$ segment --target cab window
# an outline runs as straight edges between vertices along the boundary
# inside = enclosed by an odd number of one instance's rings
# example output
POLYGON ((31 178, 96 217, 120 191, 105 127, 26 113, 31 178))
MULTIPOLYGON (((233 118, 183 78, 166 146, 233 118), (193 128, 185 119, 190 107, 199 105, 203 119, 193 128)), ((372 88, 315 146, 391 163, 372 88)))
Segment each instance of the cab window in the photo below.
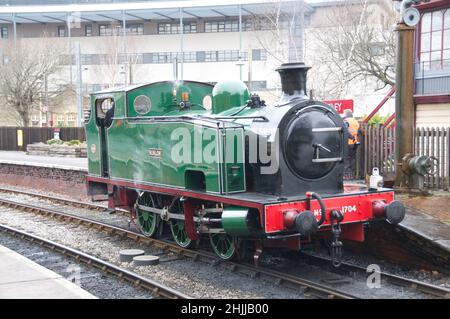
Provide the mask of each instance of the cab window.
POLYGON ((111 125, 113 117, 114 117, 114 99, 112 98, 102 98, 104 99, 100 99, 96 100, 96 119, 97 125, 109 127, 111 125))

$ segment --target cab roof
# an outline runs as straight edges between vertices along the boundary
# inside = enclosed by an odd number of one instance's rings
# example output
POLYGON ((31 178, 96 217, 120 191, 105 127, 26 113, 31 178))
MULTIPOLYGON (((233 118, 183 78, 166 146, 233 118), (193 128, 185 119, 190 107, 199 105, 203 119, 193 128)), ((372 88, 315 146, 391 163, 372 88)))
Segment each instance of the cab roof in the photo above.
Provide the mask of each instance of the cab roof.
MULTIPOLYGON (((115 87, 109 88, 99 91, 93 93, 90 95, 99 95, 115 93, 123 93, 121 92, 127 93, 138 88, 144 87, 161 83, 177 83, 174 81, 158 81, 156 82, 150 82, 141 84, 124 86, 115 87)), ((195 81, 185 80, 179 81, 181 83, 185 82, 186 83, 193 83, 200 84, 213 87, 214 85, 208 83, 195 81)))
POLYGON ((92 93, 92 95, 105 94, 109 93, 126 92, 133 90, 140 87, 149 85, 154 83, 144 83, 146 84, 133 85, 123 86, 108 88, 92 93))

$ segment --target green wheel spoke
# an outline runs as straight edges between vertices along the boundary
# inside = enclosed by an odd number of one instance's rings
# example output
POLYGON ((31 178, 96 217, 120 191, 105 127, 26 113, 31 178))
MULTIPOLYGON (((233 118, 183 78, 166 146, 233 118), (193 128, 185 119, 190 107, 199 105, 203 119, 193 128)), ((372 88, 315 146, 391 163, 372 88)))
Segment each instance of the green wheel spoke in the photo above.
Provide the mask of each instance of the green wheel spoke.
POLYGON ((236 252, 236 248, 235 246, 234 239, 230 236, 226 234, 210 234, 210 242, 212 247, 214 251, 220 258, 228 260, 233 258, 236 252))
MULTIPOLYGON (((142 233, 149 237, 154 237, 157 231, 160 226, 160 218, 157 214, 139 209, 136 209, 137 221, 142 233)), ((144 193, 138 198, 137 203, 140 205, 148 207, 155 207, 154 201, 152 195, 148 193, 144 193)))
MULTIPOLYGON (((173 238, 178 245, 184 248, 186 248, 191 247, 194 243, 195 242, 191 240, 187 234, 185 226, 184 220, 173 219, 169 223, 173 238)), ((183 214, 182 206, 179 203, 177 206, 176 213, 183 214)))

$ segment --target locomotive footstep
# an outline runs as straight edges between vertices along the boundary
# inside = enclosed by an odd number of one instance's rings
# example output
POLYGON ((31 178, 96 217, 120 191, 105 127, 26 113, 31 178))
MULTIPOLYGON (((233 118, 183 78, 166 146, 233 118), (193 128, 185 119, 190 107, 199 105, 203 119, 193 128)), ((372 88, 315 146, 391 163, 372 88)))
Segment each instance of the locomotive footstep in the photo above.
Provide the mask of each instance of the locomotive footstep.
POLYGON ((120 256, 120 261, 125 262, 130 262, 132 261, 134 257, 144 255, 145 253, 145 251, 140 249, 124 249, 126 250, 122 250, 119 252, 120 256))
POLYGON ((140 266, 157 265, 159 262, 159 258, 158 256, 148 255, 140 255, 142 256, 137 256, 133 258, 133 264, 136 266, 140 266))

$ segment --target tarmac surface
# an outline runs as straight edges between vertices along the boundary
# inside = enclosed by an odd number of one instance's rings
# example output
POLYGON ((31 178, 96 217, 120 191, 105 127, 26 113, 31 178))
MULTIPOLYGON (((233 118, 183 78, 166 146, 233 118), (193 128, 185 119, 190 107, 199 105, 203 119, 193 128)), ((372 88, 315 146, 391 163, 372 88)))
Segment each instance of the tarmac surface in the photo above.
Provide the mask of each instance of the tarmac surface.
POLYGON ((94 299, 96 297, 59 275, 50 270, 3 246, 0 246, 0 299, 94 299))

